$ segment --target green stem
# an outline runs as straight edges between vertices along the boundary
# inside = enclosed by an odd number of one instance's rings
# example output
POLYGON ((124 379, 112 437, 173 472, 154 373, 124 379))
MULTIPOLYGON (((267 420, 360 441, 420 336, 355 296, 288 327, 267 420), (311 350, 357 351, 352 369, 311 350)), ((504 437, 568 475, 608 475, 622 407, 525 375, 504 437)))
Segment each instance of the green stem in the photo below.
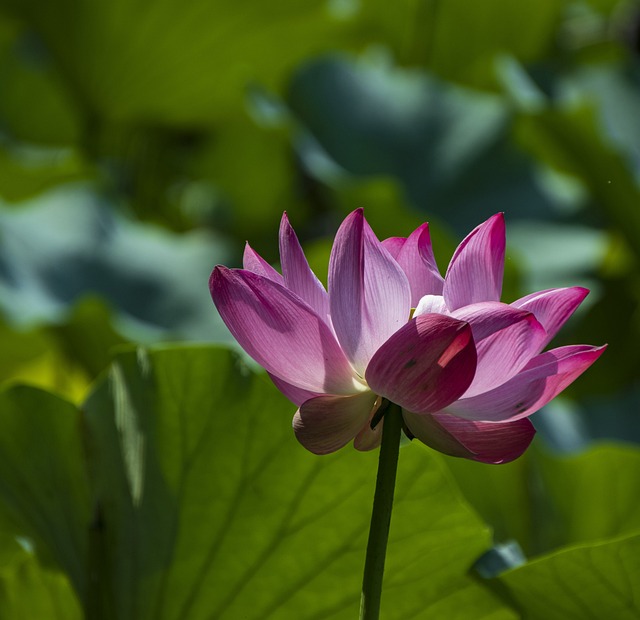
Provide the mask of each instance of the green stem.
POLYGON ((375 620, 379 618, 385 558, 392 510, 402 423, 401 408, 397 405, 390 403, 384 415, 384 420, 376 484, 363 579, 360 613, 360 620, 375 620))

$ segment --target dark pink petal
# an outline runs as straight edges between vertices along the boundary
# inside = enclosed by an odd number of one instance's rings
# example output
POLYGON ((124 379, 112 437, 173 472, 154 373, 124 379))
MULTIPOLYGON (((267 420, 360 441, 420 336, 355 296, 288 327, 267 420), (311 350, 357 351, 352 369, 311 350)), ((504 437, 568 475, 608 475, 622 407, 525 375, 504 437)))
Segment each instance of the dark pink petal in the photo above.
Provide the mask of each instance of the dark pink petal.
POLYGON ((442 295, 444 280, 440 274, 433 253, 428 225, 426 222, 416 229, 406 240, 395 257, 397 261, 407 276, 411 289, 411 306, 416 307, 421 298, 425 295, 442 295))
POLYGON ((296 413, 293 420, 293 428, 299 442, 308 450, 316 454, 326 454, 336 451, 355 438, 365 425, 369 424, 372 409, 377 398, 371 391, 351 396, 321 396, 305 402, 296 413))
POLYGON ((528 295, 510 304, 514 307, 531 312, 547 331, 547 337, 541 346, 541 350, 548 344, 589 293, 588 289, 581 287, 553 289, 542 291, 528 295))
POLYGON ((536 432, 530 421, 526 419, 500 424, 469 421, 442 413, 421 415, 404 412, 404 420, 410 432, 418 439, 427 445, 446 454, 492 464, 500 464, 510 462, 522 455, 530 444, 536 432))
POLYGON ((408 280, 399 265, 377 239, 365 219, 362 210, 358 209, 350 214, 344 221, 337 233, 330 257, 329 274, 329 291, 331 316, 336 335, 343 349, 357 371, 363 375, 369 361, 380 346, 409 319, 411 298, 408 280))
POLYGON ((279 242, 281 263, 284 280, 286 287, 295 293, 312 308, 325 322, 329 323, 329 305, 328 296, 322 284, 310 268, 301 246, 285 212, 282 217, 280 229, 279 242))
POLYGON ((523 370, 509 381, 494 390, 468 398, 464 398, 447 407, 443 413, 448 413, 470 420, 496 422, 512 421, 527 417, 548 403, 593 364, 604 351, 606 347, 594 347, 586 345, 574 345, 559 348, 543 353, 533 358, 523 370))
POLYGON ((540 350, 540 344, 545 340, 546 334, 544 329, 532 314, 523 312, 517 321, 481 339, 474 337, 476 342, 477 360, 476 372, 473 381, 462 398, 471 397, 491 390, 505 383, 523 369, 533 357, 537 355, 540 350))
POLYGON ((256 252, 251 248, 248 242, 245 245, 243 257, 243 265, 244 269, 265 277, 281 285, 284 285, 284 277, 279 273, 266 261, 256 252))
POLYGON ((390 254, 394 259, 396 259, 407 239, 403 237, 392 237, 383 240, 381 242, 383 246, 390 254))
POLYGON ((499 301, 501 296, 505 250, 505 226, 503 214, 498 213, 476 228, 463 240, 454 253, 446 273, 443 294, 449 310, 453 311, 463 306, 482 301, 499 301))
POLYGON ((240 345, 253 359, 270 373, 298 388, 318 393, 349 394, 359 391, 354 381, 353 370, 330 329, 315 312, 295 294, 269 279, 245 270, 231 270, 222 266, 216 266, 210 278, 211 295, 223 320, 240 345))
POLYGON ((272 381, 279 391, 298 407, 308 400, 323 395, 323 394, 302 389, 292 385, 272 374, 268 373, 272 381))
POLYGON ((447 316, 438 314, 426 314, 413 319, 392 336, 381 346, 372 359, 366 371, 366 380, 372 390, 376 393, 412 412, 421 413, 440 410, 461 396, 472 382, 476 366, 476 353, 470 326, 447 316))

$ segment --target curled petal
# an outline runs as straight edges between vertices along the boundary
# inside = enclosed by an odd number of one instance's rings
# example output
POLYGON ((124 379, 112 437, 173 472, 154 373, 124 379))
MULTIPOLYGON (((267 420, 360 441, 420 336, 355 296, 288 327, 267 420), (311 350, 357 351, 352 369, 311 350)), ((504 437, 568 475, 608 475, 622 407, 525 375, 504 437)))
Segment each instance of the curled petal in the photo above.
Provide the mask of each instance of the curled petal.
POLYGON ((428 225, 426 222, 416 229, 406 240, 395 257, 397 261, 407 276, 411 290, 411 306, 416 307, 421 298, 425 295, 442 295, 444 280, 440 274, 433 253, 428 225))
POLYGON ((282 217, 280 229, 280 254, 283 276, 286 287, 294 292, 314 310, 325 322, 329 323, 329 305, 328 296, 322 284, 310 268, 301 246, 285 212, 282 217))
POLYGON ((541 345, 541 350, 547 345, 578 307, 589 293, 588 289, 581 287, 572 287, 546 290, 528 295, 512 303, 513 307, 531 312, 547 331, 547 337, 541 345))
POLYGON ((270 373, 298 388, 318 393, 351 394, 364 389, 355 382, 352 369, 330 329, 314 311, 292 292, 269 279, 245 270, 231 270, 221 265, 214 269, 210 279, 210 289, 213 300, 223 320, 240 345, 253 359, 270 373))
POLYGON ((426 314, 413 319, 387 340, 374 355, 366 371, 366 380, 373 391, 412 412, 425 413, 442 409, 462 395, 472 382, 476 367, 476 353, 470 325, 441 314, 426 314))
POLYGON ((243 265, 244 269, 265 277, 281 285, 284 285, 284 277, 279 273, 254 250, 250 246, 248 242, 245 245, 243 257, 243 265))
POLYGON ((469 304, 485 301, 499 301, 501 295, 505 252, 505 226, 503 214, 498 213, 476 228, 460 243, 451 260, 445 278, 443 293, 448 309, 452 311, 469 304))
POLYGON ((543 353, 533 358, 521 372, 499 387, 479 395, 459 400, 448 407, 444 413, 449 413, 469 420, 495 422, 512 421, 527 417, 545 405, 569 385, 598 359, 607 346, 595 347, 585 345, 574 345, 559 348, 543 353))
POLYGON ((410 287, 404 272, 378 240, 364 218, 361 208, 349 214, 338 231, 331 253, 329 269, 329 292, 331 316, 336 335, 343 349, 357 371, 362 375, 371 357, 386 340, 408 320, 410 311, 410 287))
POLYGON ((360 431, 356 436, 354 440, 354 448, 360 451, 369 451, 379 446, 381 442, 382 432, 384 421, 384 417, 378 421, 375 428, 371 428, 371 421, 383 402, 382 398, 378 397, 371 411, 368 422, 360 431))
POLYGON ((469 421, 444 413, 420 415, 404 412, 403 417, 410 432, 418 439, 427 445, 446 454, 492 464, 500 464, 510 462, 522 455, 530 444, 536 432, 530 421, 526 419, 500 424, 469 421))
POLYGON ((341 448, 358 435, 369 422, 377 396, 369 391, 352 396, 339 396, 327 395, 314 398, 304 403, 295 414, 293 421, 293 428, 298 441, 308 450, 316 454, 328 454, 341 448))

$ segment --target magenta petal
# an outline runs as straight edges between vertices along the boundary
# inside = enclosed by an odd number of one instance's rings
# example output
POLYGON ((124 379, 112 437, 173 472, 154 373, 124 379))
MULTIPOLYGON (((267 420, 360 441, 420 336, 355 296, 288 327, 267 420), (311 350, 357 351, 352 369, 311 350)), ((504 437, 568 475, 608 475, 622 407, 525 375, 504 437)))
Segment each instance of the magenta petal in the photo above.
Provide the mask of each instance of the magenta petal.
POLYGON ((351 394, 358 391, 352 369, 329 327, 302 300, 289 290, 266 278, 245 270, 231 270, 222 266, 216 266, 210 278, 211 295, 224 322, 243 349, 257 362, 269 372, 295 387, 314 392, 338 394, 351 394))
POLYGON ((245 245, 243 257, 243 265, 244 269, 265 277, 281 285, 284 285, 284 277, 278 272, 254 250, 250 246, 248 242, 245 245))
POLYGON ((428 225, 426 222, 416 229, 406 240, 395 257, 397 261, 407 276, 411 289, 411 306, 416 307, 421 298, 425 295, 442 295, 444 280, 440 274, 433 253, 428 225))
POLYGON ((284 213, 281 220, 280 233, 280 254, 283 276, 286 287, 295 293, 309 305, 325 322, 329 323, 329 303, 328 296, 322 284, 310 268, 301 246, 295 233, 290 224, 286 213, 284 213))
POLYGON ((476 374, 469 388, 464 394, 464 398, 471 397, 491 390, 503 384, 525 367, 534 356, 538 354, 546 337, 546 333, 544 329, 531 313, 522 312, 519 320, 482 339, 474 338, 476 342, 477 358, 476 374))
POLYGON ((604 351, 606 347, 594 347, 586 345, 574 345, 559 348, 543 353, 533 358, 523 370, 509 381, 494 390, 468 398, 464 398, 447 407, 446 412, 470 420, 493 422, 501 422, 517 420, 528 416, 541 408, 556 396, 593 364, 604 351))
POLYGON ((296 413, 293 420, 293 428, 299 442, 308 450, 316 454, 326 454, 336 451, 355 438, 365 425, 369 423, 371 412, 377 397, 371 391, 351 396, 321 396, 305 402, 296 413))
POLYGON ((498 213, 472 231, 460 244, 453 255, 446 274, 443 292, 448 308, 452 311, 469 304, 485 301, 499 301, 501 295, 505 252, 505 224, 503 214, 498 213))
POLYGON ((268 373, 272 381, 279 391, 298 407, 308 400, 323 395, 323 394, 302 389, 290 384, 283 380, 272 374, 268 373))
POLYGON ((547 331, 547 337, 541 345, 541 350, 548 344, 589 293, 588 289, 581 287, 573 287, 569 288, 549 289, 528 295, 512 303, 513 307, 531 312, 547 331))
POLYGON ((418 439, 427 445, 446 454, 492 464, 500 464, 510 462, 522 455, 530 444, 536 432, 530 421, 526 419, 500 424, 468 421, 445 413, 421 415, 404 412, 404 420, 410 432, 418 439))
POLYGON ((418 317, 409 322, 384 343, 373 357, 366 371, 366 380, 372 390, 376 393, 412 412, 421 413, 439 410, 445 407, 463 394, 473 380, 476 364, 476 353, 470 326, 447 316, 436 314, 427 314, 418 317))
POLYGON ((411 298, 408 280, 399 265, 377 239, 365 219, 362 210, 358 209, 350 214, 344 221, 337 233, 330 257, 329 274, 329 291, 331 316, 336 335, 343 349, 357 371, 363 374, 370 359, 380 346, 409 319, 411 298))
POLYGON ((392 237, 382 240, 381 243, 383 246, 389 253, 394 259, 396 259, 407 239, 403 237, 392 237))

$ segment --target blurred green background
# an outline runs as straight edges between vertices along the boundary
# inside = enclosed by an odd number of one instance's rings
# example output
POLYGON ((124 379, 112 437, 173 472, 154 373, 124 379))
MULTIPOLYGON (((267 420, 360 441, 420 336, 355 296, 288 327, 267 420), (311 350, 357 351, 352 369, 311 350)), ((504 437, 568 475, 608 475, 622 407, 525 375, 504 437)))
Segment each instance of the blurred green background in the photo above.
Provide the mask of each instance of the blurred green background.
MULTIPOLYGON (((640 327, 640 3, 620 0, 403 0, 393 3, 376 0, 235 0, 0 0, 0 380, 7 386, 23 383, 44 388, 79 406, 110 363, 114 348, 129 343, 149 345, 168 342, 233 344, 210 299, 206 281, 215 263, 239 266, 245 239, 269 261, 277 262, 277 230, 285 209, 320 277, 324 277, 332 235, 346 213, 361 205, 379 238, 407 234, 423 221, 431 222, 436 255, 443 272, 455 246, 467 232, 498 210, 506 213, 508 242, 505 302, 537 289, 584 284, 592 293, 555 342, 610 345, 605 357, 561 397, 532 418, 540 432, 533 455, 500 470, 442 459, 460 494, 493 530, 496 542, 515 538, 528 555, 571 543, 640 531, 639 514, 632 508, 617 511, 619 522, 609 519, 606 471, 616 478, 622 469, 628 498, 639 481, 640 327), (590 530, 562 501, 568 487, 598 516, 590 530), (576 488, 576 476, 583 476, 584 496, 576 488)), ((7 559, 0 599, 9 618, 36 617, 11 606, 15 566, 7 559)), ((22 518, 11 488, 18 478, 0 489, 13 522, 22 518)), ((62 561, 77 593, 86 587, 62 561)), ((282 424, 288 430, 289 404, 280 402, 282 424)), ((139 611, 110 617, 166 617, 139 611)), ((315 617, 272 613, 275 618, 315 617)), ((510 596, 519 597, 516 577, 510 596)))

